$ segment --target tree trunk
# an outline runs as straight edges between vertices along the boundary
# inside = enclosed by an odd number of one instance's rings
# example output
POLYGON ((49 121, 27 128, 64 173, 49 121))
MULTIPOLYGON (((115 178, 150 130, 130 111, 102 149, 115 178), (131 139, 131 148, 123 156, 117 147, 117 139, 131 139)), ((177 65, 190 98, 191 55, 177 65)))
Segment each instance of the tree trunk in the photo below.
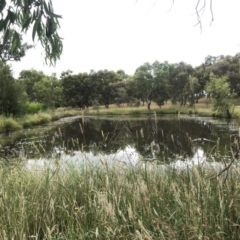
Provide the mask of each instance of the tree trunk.
POLYGON ((147 106, 149 113, 151 110, 150 108, 151 104, 151 100, 147 100, 147 106))

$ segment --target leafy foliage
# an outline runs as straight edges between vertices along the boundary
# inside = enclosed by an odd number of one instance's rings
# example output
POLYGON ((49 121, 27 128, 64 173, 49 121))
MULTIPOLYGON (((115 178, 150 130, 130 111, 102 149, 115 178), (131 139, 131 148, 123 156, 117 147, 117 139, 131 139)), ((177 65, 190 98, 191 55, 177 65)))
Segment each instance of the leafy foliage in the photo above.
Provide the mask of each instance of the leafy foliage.
POLYGON ((33 88, 35 83, 36 83, 42 80, 41 79, 45 77, 45 74, 41 71, 37 71, 33 69, 29 70, 24 70, 20 72, 19 79, 21 83, 22 81, 24 85, 26 90, 27 96, 28 94, 29 101, 36 101, 34 92, 33 88))
POLYGON ((0 31, 3 35, 3 41, 0 47, 3 50, 9 49, 9 55, 16 56, 21 55, 23 48, 21 34, 22 32, 26 33, 31 27, 32 31, 32 39, 34 43, 36 36, 45 50, 45 60, 51 64, 54 64, 61 56, 63 47, 61 38, 59 36, 57 31, 60 26, 58 20, 61 16, 54 13, 52 2, 51 0, 43 0, 39 1, 35 0, 23 0, 25 1, 13 0, 9 1, 5 0, 1 0, 0 5, 0 12, 2 16, 0 20, 0 31))
POLYGON ((42 110, 43 110, 44 107, 42 103, 36 102, 27 102, 25 105, 25 113, 29 114, 33 114, 37 113, 42 110))
POLYGON ((227 116, 227 117, 231 117, 230 110, 230 105, 229 98, 231 97, 230 93, 229 84, 226 80, 226 77, 224 77, 220 78, 212 74, 210 77, 210 81, 207 83, 206 87, 207 93, 208 91, 211 95, 213 99, 214 109, 227 116))
POLYGON ((62 89, 60 81, 53 75, 49 77, 48 76, 43 78, 38 82, 34 84, 33 89, 36 101, 43 104, 47 108, 52 108, 59 107, 61 103, 61 97, 62 89))
POLYGON ((137 68, 133 76, 128 75, 122 70, 115 71, 103 70, 96 71, 92 70, 88 73, 73 74, 71 70, 67 70, 61 74, 60 81, 55 75, 49 76, 45 75, 43 72, 34 70, 23 70, 20 74, 19 81, 15 81, 8 65, 2 62, 2 74, 0 92, 1 90, 2 112, 17 114, 21 112, 31 112, 31 108, 35 109, 34 103, 40 104, 41 108, 54 108, 64 106, 78 107, 83 109, 93 105, 97 110, 101 104, 108 108, 110 104, 115 104, 120 107, 124 104, 128 106, 138 106, 142 103, 147 103, 148 110, 151 110, 151 103, 155 101, 160 107, 171 98, 172 103, 177 103, 184 106, 186 105, 192 107, 203 96, 207 93, 211 95, 214 105, 214 109, 223 115, 230 117, 230 106, 233 98, 240 95, 240 86, 239 82, 240 78, 240 54, 233 56, 208 56, 203 64, 194 68, 190 65, 183 62, 172 64, 164 62, 145 63, 137 68), (9 102, 19 110, 10 109, 9 102), (21 104, 26 106, 24 111, 21 104), (5 81, 8 79, 9 83, 5 81))
POLYGON ((12 77, 12 72, 9 66, 4 62, 0 62, 0 107, 1 113, 5 115, 14 114, 14 115, 22 113, 22 111, 26 102, 27 98, 27 96, 24 89, 24 86, 22 85, 12 77))
POLYGON ((170 74, 172 67, 168 62, 161 63, 157 61, 151 65, 150 63, 146 63, 139 67, 136 71, 133 78, 134 78, 137 93, 137 97, 141 99, 144 104, 145 100, 148 104, 148 108, 150 111, 150 106, 152 101, 156 101, 157 102, 159 106, 163 105, 164 101, 168 100, 169 96, 167 92, 167 84, 170 74))
POLYGON ((13 40, 13 35, 14 31, 11 31, 9 42, 8 40, 4 45, 4 39, 2 38, 0 38, 0 59, 3 61, 20 61, 22 57, 24 57, 27 51, 33 47, 33 45, 30 45, 26 43, 21 44, 22 40, 21 35, 20 38, 21 42, 20 43, 20 48, 14 49, 12 51, 11 47, 11 43, 13 40))
POLYGON ((180 104, 185 106, 191 94, 191 89, 186 87, 189 86, 190 88, 190 76, 194 74, 194 70, 192 66, 183 62, 181 62, 174 65, 174 71, 171 72, 171 75, 169 79, 168 87, 168 91, 170 95, 171 99, 173 103, 179 102, 180 104))

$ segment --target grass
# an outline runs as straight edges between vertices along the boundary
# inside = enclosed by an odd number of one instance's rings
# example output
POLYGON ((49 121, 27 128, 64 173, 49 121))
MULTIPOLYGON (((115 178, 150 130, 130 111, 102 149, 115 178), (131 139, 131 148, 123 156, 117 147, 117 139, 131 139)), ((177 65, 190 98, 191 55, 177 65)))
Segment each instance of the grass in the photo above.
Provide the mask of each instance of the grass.
POLYGON ((30 115, 30 114, 23 116, 20 120, 21 123, 24 128, 29 127, 35 126, 37 125, 49 123, 51 120, 51 115, 47 113, 43 113, 41 112, 36 114, 30 115))
MULTIPOLYGON (((78 167, 71 165, 65 166, 56 158, 45 160, 42 168, 26 168, 26 163, 22 158, 20 162, 9 160, 8 164, 0 161, 0 239, 119 239, 232 239, 239 239, 240 221, 240 174, 238 165, 232 166, 228 172, 217 177, 213 170, 199 167, 189 168, 183 171, 175 171, 168 166, 150 162, 140 163, 134 167, 118 162, 110 166, 103 159, 102 166, 89 164, 87 157, 83 153, 84 164, 78 167), (50 161, 51 167, 46 166, 50 161)), ((35 115, 35 122, 42 117, 47 122, 52 114, 42 115, 35 115)))
POLYGON ((65 117, 69 117, 79 115, 83 114, 81 113, 83 112, 79 109, 65 108, 67 109, 63 108, 59 108, 54 111, 50 111, 48 112, 51 116, 52 117, 52 121, 55 121, 65 117))
POLYGON ((240 175, 238 170, 229 172, 227 180, 224 185, 224 176, 213 179, 205 177, 209 173, 199 168, 188 169, 184 172, 178 172, 156 165, 151 168, 139 167, 132 168, 117 164, 111 167, 105 165, 98 167, 87 164, 81 167, 70 166, 64 169, 57 168, 53 169, 45 168, 40 171, 30 171, 18 164, 11 166, 1 166, 0 171, 0 239, 7 239, 125 239, 234 239, 239 239, 240 217, 240 175))
POLYGON ((51 111, 41 112, 33 114, 27 114, 20 117, 12 118, 14 117, 1 117, 0 115, 0 133, 8 132, 11 131, 15 131, 23 128, 27 128, 40 125, 49 123, 53 121, 55 121, 64 117, 74 116, 82 114, 80 110, 78 109, 65 109, 67 110, 59 109, 61 110, 51 111))
MULTIPOLYGON (((196 104, 195 107, 181 106, 178 104, 174 105, 169 101, 164 105, 160 108, 157 104, 153 102, 151 105, 151 110, 156 112, 158 114, 178 114, 179 112, 182 114, 197 114, 203 116, 212 116, 212 108, 211 103, 206 99, 204 98, 199 100, 199 103, 196 104)), ((89 110, 89 114, 104 115, 127 115, 125 114, 134 115, 147 114, 148 112, 146 104, 144 105, 146 106, 133 107, 129 107, 125 105, 121 107, 117 107, 117 106, 113 104, 108 107, 110 108, 106 108, 102 105, 98 110, 94 110, 94 109, 90 107, 89 110)))
MULTIPOLYGON (((130 107, 126 106, 118 107, 113 104, 107 108, 100 106, 97 110, 92 107, 84 110, 68 108, 61 108, 51 111, 41 112, 34 114, 27 114, 23 116, 18 118, 6 117, 0 117, 0 133, 8 131, 12 131, 17 130, 22 128, 26 128, 42 124, 46 124, 50 122, 58 120, 65 117, 89 115, 134 115, 139 116, 142 114, 147 114, 148 112, 146 105, 138 107, 130 107)), ((183 106, 177 105, 172 105, 170 101, 160 108, 154 101, 151 105, 152 112, 156 112, 158 114, 191 114, 196 114, 199 116, 217 116, 221 117, 217 112, 213 112, 211 103, 207 98, 203 98, 193 107, 183 106)), ((235 106, 232 112, 234 117, 240 118, 240 106, 235 106)))
POLYGON ((0 115, 0 132, 6 132, 18 130, 22 128, 22 127, 16 120, 11 117, 1 117, 0 115))

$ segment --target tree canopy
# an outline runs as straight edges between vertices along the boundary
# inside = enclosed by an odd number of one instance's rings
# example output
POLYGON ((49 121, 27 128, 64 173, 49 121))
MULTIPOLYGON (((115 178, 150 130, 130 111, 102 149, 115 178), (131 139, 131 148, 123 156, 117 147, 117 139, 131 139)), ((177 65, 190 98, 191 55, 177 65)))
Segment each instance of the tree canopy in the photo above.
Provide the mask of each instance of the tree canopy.
POLYGON ((32 33, 32 41, 35 42, 36 38, 41 44, 45 51, 45 61, 51 65, 55 63, 60 57, 62 53, 63 47, 62 40, 58 34, 58 30, 60 26, 58 21, 61 16, 56 14, 53 9, 52 0, 47 0, 1 0, 0 3, 0 11, 1 15, 0 24, 0 44, 0 53, 2 60, 8 60, 11 58, 17 60, 24 54, 27 47, 22 42, 22 34, 29 32, 30 29, 32 33))
POLYGON ((212 101, 214 109, 217 113, 231 118, 231 106, 237 103, 240 93, 240 70, 239 53, 234 56, 206 56, 205 61, 200 66, 194 67, 184 62, 174 63, 162 62, 156 61, 152 63, 147 62, 138 67, 133 75, 128 75, 122 70, 115 71, 103 70, 96 71, 92 70, 88 73, 84 72, 75 74, 70 70, 63 72, 58 80, 55 74, 49 76, 40 71, 32 70, 24 70, 21 72, 18 80, 14 80, 11 69, 5 61, 0 62, 0 107, 3 113, 17 115, 27 113, 34 113, 43 109, 51 109, 59 107, 75 107, 84 109, 91 106, 96 109, 103 104, 107 109, 112 103, 119 107, 124 106, 137 107, 146 103, 148 111, 151 111, 151 103, 154 102, 160 107, 170 100, 174 104, 193 107, 197 104, 199 99, 208 95, 212 101))

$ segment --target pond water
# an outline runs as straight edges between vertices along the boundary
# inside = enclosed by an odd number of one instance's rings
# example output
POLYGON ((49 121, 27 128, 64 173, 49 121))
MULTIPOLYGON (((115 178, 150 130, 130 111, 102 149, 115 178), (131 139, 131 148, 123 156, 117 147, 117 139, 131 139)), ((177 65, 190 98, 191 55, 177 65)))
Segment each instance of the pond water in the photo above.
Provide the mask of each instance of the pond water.
POLYGON ((137 164, 141 160, 145 160, 150 161, 155 160, 161 162, 170 163, 174 162, 175 166, 181 165, 183 160, 188 160, 194 163, 203 161, 208 157, 214 158, 218 162, 223 156, 227 158, 231 155, 230 148, 235 142, 234 154, 238 157, 238 147, 236 147, 236 140, 239 141, 238 132, 239 126, 236 120, 227 121, 218 119, 188 116, 157 116, 153 114, 149 117, 145 116, 132 117, 128 116, 122 117, 94 117, 74 118, 70 121, 66 122, 63 120, 53 125, 20 131, 9 136, 2 135, 0 141, 1 146, 0 151, 0 157, 16 157, 23 156, 28 159, 30 163, 34 162, 33 159, 46 159, 54 157, 70 161, 82 161, 83 158, 93 161, 112 161, 116 159, 133 164, 137 164))

